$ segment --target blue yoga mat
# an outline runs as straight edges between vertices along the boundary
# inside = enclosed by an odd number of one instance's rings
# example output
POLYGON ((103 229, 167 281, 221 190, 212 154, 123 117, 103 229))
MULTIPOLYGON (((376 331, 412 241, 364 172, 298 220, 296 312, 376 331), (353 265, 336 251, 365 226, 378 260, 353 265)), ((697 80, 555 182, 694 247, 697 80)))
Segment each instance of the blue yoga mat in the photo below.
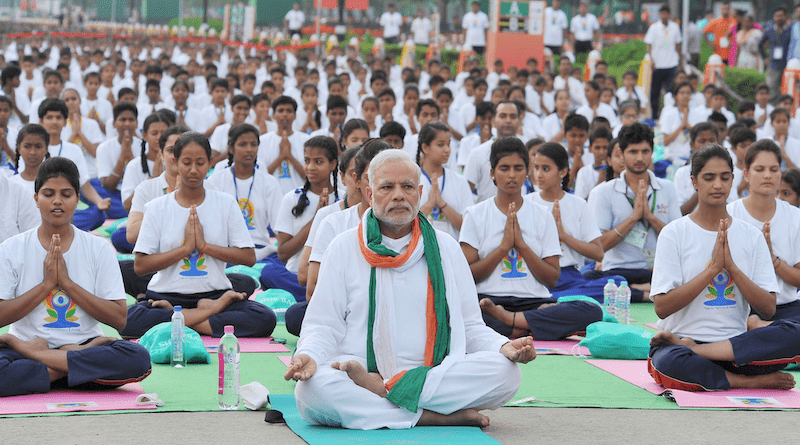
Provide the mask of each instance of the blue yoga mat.
POLYGON ((498 441, 492 438, 476 427, 418 427, 402 430, 392 430, 386 429, 365 431, 344 429, 310 425, 302 420, 297 410, 294 395, 270 394, 271 408, 277 410, 282 413, 287 424, 293 431, 310 445, 350 445, 354 443, 365 444, 393 444, 460 445, 464 444, 477 445, 500 445, 498 441))

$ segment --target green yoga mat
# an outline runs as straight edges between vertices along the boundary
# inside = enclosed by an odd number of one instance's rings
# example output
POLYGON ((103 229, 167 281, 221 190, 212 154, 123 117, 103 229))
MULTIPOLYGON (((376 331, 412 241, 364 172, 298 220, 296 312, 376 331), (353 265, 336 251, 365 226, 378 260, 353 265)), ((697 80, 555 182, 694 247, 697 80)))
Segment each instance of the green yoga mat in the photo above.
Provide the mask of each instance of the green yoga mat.
POLYGON ((350 445, 354 443, 389 444, 459 445, 463 444, 478 445, 496 445, 501 443, 484 433, 478 427, 419 427, 403 430, 390 430, 386 429, 366 431, 344 429, 310 425, 301 419, 296 407, 294 395, 271 395, 270 399, 272 408, 282 412, 287 424, 293 431, 310 445, 350 445))

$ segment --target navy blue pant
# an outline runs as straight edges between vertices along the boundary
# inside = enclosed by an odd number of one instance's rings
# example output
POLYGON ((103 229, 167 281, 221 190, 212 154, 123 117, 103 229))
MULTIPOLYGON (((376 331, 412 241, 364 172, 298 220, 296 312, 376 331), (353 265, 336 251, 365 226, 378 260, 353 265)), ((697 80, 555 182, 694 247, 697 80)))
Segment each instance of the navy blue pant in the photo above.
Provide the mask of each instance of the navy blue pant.
POLYGON ((694 391, 713 390, 729 390, 730 385, 725 372, 743 375, 765 375, 784 369, 788 364, 800 361, 800 324, 792 321, 780 320, 768 326, 751 330, 730 339, 735 358, 734 362, 720 361, 713 361, 700 356, 687 347, 677 345, 650 348, 649 370, 656 382, 669 389, 677 389, 694 391))
POLYGON ((671 90, 676 71, 676 67, 671 68, 661 69, 653 69, 650 97, 650 101, 653 113, 652 116, 653 120, 658 120, 660 111, 662 94, 661 91, 662 87, 667 91, 671 90))
MULTIPOLYGON (((789 320, 794 321, 800 323, 800 300, 796 300, 789 303, 776 306, 776 310, 774 316, 766 321, 777 320, 789 320)), ((755 314, 758 315, 751 307, 751 315, 755 314)))
MULTIPOLYGON (((117 387, 129 383, 141 381, 149 375, 151 370, 150 355, 144 347, 132 342, 120 340, 81 350, 67 352, 68 373, 65 378, 52 382, 52 388, 66 387, 81 389, 117 387)), ((10 349, 0 349, 0 396, 9 396, 48 392, 51 388, 51 384, 46 364, 26 358, 19 353, 10 349)))
MULTIPOLYGON (((269 337, 276 326, 276 315, 271 309, 260 303, 251 300, 235 301, 229 305, 221 312, 208 318, 213 337, 222 337, 225 325, 234 325, 236 337, 269 337)), ((201 299, 218 299, 228 290, 220 290, 194 295, 170 294, 162 294, 150 291, 146 291, 146 299, 128 308, 127 325, 120 333, 123 337, 141 337, 151 328, 157 324, 170 321, 173 314, 172 310, 154 307, 146 300, 165 300, 174 306, 180 305, 185 309, 192 309, 197 307, 197 302, 201 299)))
MULTIPOLYGON (((602 308, 598 305, 590 302, 580 301, 563 302, 546 308, 538 309, 542 304, 557 302, 555 298, 541 299, 509 297, 498 297, 479 294, 479 299, 488 298, 497 305, 503 306, 506 310, 517 313, 521 312, 528 324, 531 333, 536 340, 549 341, 562 339, 576 333, 585 331, 589 324, 602 320, 603 315, 602 308)), ((502 335, 511 336, 514 328, 484 313, 483 318, 486 324, 502 335)))
POLYGON ((300 337, 302 323, 306 312, 308 303, 304 301, 293 305, 288 308, 285 313, 285 323, 287 331, 293 335, 300 337))
MULTIPOLYGON (((593 270, 585 271, 582 273, 585 279, 589 281, 612 278, 619 276, 623 277, 629 284, 647 284, 651 282, 652 278, 652 271, 648 269, 636 269, 616 268, 605 271, 593 270)), ((638 289, 631 288, 631 302, 642 302, 644 298, 644 292, 638 289)))
MULTIPOLYGON (((121 271, 126 294, 136 297, 142 294, 146 294, 148 285, 155 273, 146 274, 141 276, 137 275, 134 270, 134 260, 119 261, 121 271)), ((252 277, 244 274, 226 274, 231 283, 233 290, 245 293, 251 296, 259 286, 252 277)))
POLYGON ((121 198, 120 190, 109 191, 103 186, 98 178, 94 178, 89 181, 102 199, 110 198, 110 207, 106 212, 107 217, 111 219, 120 219, 128 216, 128 212, 124 208, 121 198))
POLYGON ((604 300, 604 294, 603 290, 609 279, 613 279, 616 285, 619 286, 624 277, 616 275, 612 275, 590 281, 585 278, 575 267, 561 267, 561 273, 558 281, 556 287, 550 291, 555 299, 565 296, 583 295, 594 299, 602 304, 604 300))
POLYGON ((73 224, 78 228, 84 231, 88 232, 98 228, 105 222, 106 218, 105 213, 99 210, 97 206, 89 203, 89 208, 82 210, 76 210, 73 216, 73 224))
POLYGON ((127 240, 127 226, 117 228, 112 234, 111 237, 111 241, 117 252, 129 254, 133 252, 134 245, 130 244, 127 240))
POLYGON ((261 272, 260 280, 263 289, 282 289, 292 294, 296 301, 301 302, 306 301, 306 287, 299 284, 298 278, 297 274, 287 270, 284 263, 279 260, 277 254, 273 254, 260 261, 265 264, 261 272))

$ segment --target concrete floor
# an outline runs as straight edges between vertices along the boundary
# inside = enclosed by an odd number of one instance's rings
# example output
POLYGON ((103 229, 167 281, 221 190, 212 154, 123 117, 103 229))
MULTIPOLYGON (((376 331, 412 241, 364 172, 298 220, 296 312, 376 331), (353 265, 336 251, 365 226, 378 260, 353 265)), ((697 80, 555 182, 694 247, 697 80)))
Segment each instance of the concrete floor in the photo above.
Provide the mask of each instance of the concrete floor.
MULTIPOLYGON (((506 445, 528 445, 532 443, 573 444, 700 444, 759 443, 766 439, 773 443, 796 440, 798 429, 798 412, 668 410, 599 409, 589 408, 502 408, 494 412, 487 412, 493 423, 485 432, 506 445)), ((0 419, 4 445, 29 444, 97 444, 134 445, 167 443, 230 444, 264 443, 286 445, 301 445, 305 443, 286 426, 264 423, 264 412, 234 412, 152 413, 105 415, 87 415, 0 419)))

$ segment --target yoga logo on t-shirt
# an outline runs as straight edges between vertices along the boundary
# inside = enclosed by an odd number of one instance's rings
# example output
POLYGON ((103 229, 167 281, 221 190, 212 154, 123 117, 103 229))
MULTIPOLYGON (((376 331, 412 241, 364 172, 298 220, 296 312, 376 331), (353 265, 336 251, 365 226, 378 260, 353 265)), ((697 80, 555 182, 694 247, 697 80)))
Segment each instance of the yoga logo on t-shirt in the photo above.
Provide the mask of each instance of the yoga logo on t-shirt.
POLYGON ((279 179, 284 178, 291 178, 291 173, 289 169, 289 163, 285 160, 281 162, 280 166, 280 170, 279 179))
POLYGON ((429 222, 442 221, 446 219, 444 214, 439 207, 435 206, 433 206, 431 210, 431 212, 428 216, 428 218, 429 222))
POLYGON ((208 267, 204 264, 206 259, 204 254, 195 249, 186 257, 182 259, 183 263, 181 267, 183 271, 178 274, 182 276, 195 277, 205 276, 209 273, 204 270, 208 267))
POLYGON ((527 273, 523 272, 527 269, 523 265, 523 261, 517 249, 511 248, 503 260, 503 270, 505 273, 500 276, 504 278, 520 278, 527 277, 527 273))
POLYGON ((247 199, 239 199, 239 203, 238 203, 247 226, 248 230, 255 230, 254 221, 253 222, 255 212, 253 203, 247 199))
POLYGON ((50 291, 50 294, 45 298, 44 302, 48 316, 44 319, 47 323, 42 327, 49 328, 69 328, 80 327, 80 323, 73 323, 79 319, 75 316, 77 305, 74 301, 59 288, 50 291))
POLYGON ((733 292, 734 283, 728 272, 723 269, 723 270, 714 276, 707 287, 709 294, 705 295, 708 301, 704 302, 704 305, 709 306, 730 306, 736 304, 735 298, 736 296, 733 292))

